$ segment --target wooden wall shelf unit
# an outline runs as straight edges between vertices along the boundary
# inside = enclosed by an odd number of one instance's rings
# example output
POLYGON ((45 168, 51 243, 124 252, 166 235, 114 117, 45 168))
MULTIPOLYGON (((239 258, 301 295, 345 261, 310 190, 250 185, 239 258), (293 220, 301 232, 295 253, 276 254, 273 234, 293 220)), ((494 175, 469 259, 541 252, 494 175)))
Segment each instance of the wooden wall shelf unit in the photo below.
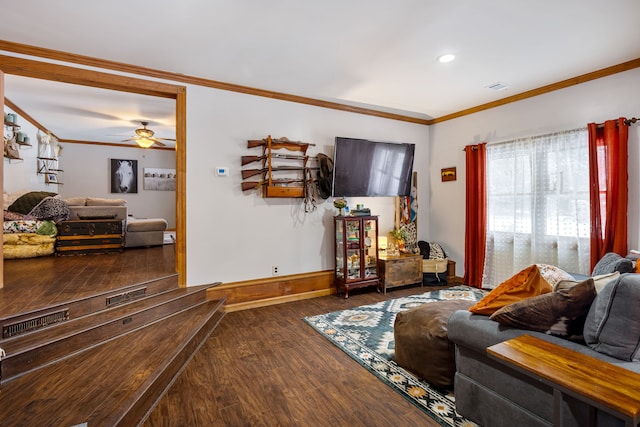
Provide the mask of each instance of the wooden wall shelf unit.
POLYGON ((12 160, 23 161, 23 159, 17 153, 18 148, 29 148, 33 146, 29 143, 19 139, 19 134, 25 135, 20 132, 20 125, 14 122, 8 121, 5 118, 4 123, 5 130, 8 130, 4 134, 4 138, 9 140, 3 143, 6 145, 10 145, 15 149, 11 152, 7 151, 7 147, 3 147, 4 151, 4 157, 8 159, 10 163, 12 160))
POLYGON ((243 180, 250 180, 242 182, 242 190, 262 189, 263 197, 296 198, 303 198, 305 194, 305 185, 310 178, 307 171, 314 168, 309 168, 307 164, 310 158, 307 154, 307 149, 314 144, 297 141, 291 141, 286 138, 272 139, 270 135, 262 140, 248 140, 248 148, 262 148, 262 155, 242 156, 241 162, 242 166, 257 162, 261 164, 260 168, 245 169, 241 170, 243 180), (294 152, 292 154, 285 151, 294 152))
POLYGON ((64 171, 58 167, 58 158, 41 157, 37 157, 38 167, 37 173, 45 176, 45 182, 48 186, 50 184, 58 185, 62 185, 62 182, 59 181, 59 173, 64 171))

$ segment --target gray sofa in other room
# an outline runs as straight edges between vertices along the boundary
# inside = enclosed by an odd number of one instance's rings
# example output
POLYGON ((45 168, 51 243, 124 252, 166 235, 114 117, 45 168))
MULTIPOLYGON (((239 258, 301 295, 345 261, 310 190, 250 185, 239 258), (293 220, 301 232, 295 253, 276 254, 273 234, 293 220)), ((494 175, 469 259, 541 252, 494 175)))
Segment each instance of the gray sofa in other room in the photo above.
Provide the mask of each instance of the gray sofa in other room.
POLYGON ((88 197, 73 197, 65 200, 69 207, 70 213, 69 220, 84 220, 107 219, 119 220, 123 221, 127 219, 128 212, 125 199, 112 199, 88 197))
POLYGON ((162 218, 149 218, 139 219, 129 216, 126 226, 125 247, 146 247, 150 246, 163 245, 164 241, 164 232, 167 228, 168 224, 166 220, 162 218))

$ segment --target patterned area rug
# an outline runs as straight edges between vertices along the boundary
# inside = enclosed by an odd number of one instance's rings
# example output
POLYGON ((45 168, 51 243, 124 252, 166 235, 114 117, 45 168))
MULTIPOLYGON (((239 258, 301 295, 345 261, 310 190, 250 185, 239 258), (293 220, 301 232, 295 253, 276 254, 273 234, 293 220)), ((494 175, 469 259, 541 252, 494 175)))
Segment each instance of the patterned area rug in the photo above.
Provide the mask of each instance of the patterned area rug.
POLYGON ((305 317, 304 321, 359 363, 443 426, 450 427, 470 427, 476 424, 458 415, 455 411, 455 403, 452 391, 434 387, 400 367, 394 362, 394 338, 393 329, 396 313, 427 303, 450 299, 479 300, 486 294, 481 290, 465 286, 456 286, 443 290, 433 291, 325 314, 321 315, 305 317))

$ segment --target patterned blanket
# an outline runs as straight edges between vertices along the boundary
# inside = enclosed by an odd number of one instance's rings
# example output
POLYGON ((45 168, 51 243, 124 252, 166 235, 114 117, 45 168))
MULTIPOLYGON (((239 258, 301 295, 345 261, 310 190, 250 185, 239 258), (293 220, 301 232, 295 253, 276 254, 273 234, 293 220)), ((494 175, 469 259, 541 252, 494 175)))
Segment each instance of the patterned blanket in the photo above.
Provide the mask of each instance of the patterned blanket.
POLYGON ((51 220, 57 223, 58 222, 68 220, 70 216, 70 210, 68 204, 63 200, 52 197, 46 197, 39 202, 29 213, 28 215, 39 220, 51 220))
POLYGON ((44 235, 50 235, 55 236, 57 233, 57 229, 54 222, 49 220, 44 221, 38 220, 17 220, 13 221, 3 221, 3 233, 34 233, 44 235))

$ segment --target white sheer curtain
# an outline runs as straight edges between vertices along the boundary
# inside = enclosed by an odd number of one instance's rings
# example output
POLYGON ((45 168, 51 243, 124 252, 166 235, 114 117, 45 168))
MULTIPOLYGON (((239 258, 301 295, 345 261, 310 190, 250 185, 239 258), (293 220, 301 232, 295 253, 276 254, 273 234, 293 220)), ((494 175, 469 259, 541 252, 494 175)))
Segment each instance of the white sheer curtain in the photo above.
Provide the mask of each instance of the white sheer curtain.
POLYGON ((524 268, 536 262, 557 266, 568 272, 589 274, 589 236, 590 224, 589 191, 588 136, 585 128, 516 140, 487 146, 487 235, 485 264, 483 276, 483 287, 491 289, 524 268))

